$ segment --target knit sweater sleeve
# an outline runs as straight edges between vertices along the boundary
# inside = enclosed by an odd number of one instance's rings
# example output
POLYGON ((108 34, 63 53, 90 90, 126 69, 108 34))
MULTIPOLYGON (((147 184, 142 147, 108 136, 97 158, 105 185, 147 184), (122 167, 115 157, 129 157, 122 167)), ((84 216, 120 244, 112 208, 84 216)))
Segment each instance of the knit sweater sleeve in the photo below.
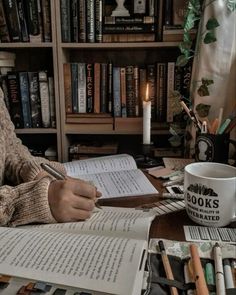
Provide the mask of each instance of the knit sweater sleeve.
MULTIPOLYGON (((20 139, 16 137, 14 130, 14 126, 10 119, 10 117, 3 100, 3 94, 0 88, 0 103, 1 115, 0 126, 3 133, 6 153, 5 160, 5 177, 11 182, 15 184, 19 184, 23 182, 34 180, 37 176, 42 170, 40 163, 49 162, 45 159, 40 157, 35 157, 31 155, 29 151, 22 143, 20 139)), ((50 162, 50 164, 60 171, 65 174, 66 173, 65 169, 61 163, 55 162, 50 162)))
MULTIPOLYGON (((1 140, 0 144, 4 160, 3 167, 0 167, 1 173, 0 177, 1 179, 5 178, 12 186, 0 185, 0 225, 14 225, 25 224, 33 222, 48 223, 55 222, 50 210, 48 202, 48 188, 52 178, 47 176, 37 180, 37 176, 43 171, 39 163, 48 162, 47 160, 39 157, 33 157, 27 149, 16 136, 14 130, 14 126, 11 121, 3 99, 3 95, 0 88, 0 124, 1 140)), ((65 173, 65 170, 62 164, 54 162, 49 162, 52 165, 63 173, 65 173)))
POLYGON ((48 187, 51 181, 50 177, 44 177, 42 179, 21 184, 15 187, 5 185, 0 188, 0 224, 3 226, 14 226, 32 223, 54 223, 56 222, 51 213, 50 208, 48 202, 48 187))

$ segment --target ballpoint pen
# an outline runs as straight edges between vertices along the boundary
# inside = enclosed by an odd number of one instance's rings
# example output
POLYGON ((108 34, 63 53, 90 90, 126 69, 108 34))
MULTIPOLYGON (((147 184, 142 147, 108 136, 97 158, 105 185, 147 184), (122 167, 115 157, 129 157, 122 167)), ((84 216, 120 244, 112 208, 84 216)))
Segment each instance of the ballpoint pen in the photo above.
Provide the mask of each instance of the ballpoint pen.
POLYGON ((224 295, 226 294, 225 287, 224 276, 222 259, 222 255, 221 248, 218 243, 216 243, 213 248, 214 261, 215 267, 215 271, 216 289, 216 294, 219 295, 224 295))
MULTIPOLYGON (((59 171, 55 169, 55 168, 50 165, 46 163, 42 163, 40 164, 43 170, 44 170, 52 176, 56 178, 58 180, 65 180, 66 178, 66 176, 59 171)), ((95 204, 95 205, 97 208, 102 209, 100 205, 96 203, 95 204)))

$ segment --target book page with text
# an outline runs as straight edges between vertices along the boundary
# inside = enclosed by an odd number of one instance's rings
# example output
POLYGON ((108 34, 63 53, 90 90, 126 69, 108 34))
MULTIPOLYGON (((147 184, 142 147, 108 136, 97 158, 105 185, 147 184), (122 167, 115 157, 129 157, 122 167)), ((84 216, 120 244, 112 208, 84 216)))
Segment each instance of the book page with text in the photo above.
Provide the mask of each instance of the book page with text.
POLYGON ((86 235, 70 234, 59 232, 40 231, 36 229, 28 229, 8 228, 0 227, 0 269, 7 275, 22 277, 30 279, 34 279, 56 284, 61 284, 81 288, 88 290, 96 290, 107 294, 128 295, 140 295, 142 286, 142 278, 145 261, 143 258, 147 245, 146 241, 91 235, 86 235), (143 261, 141 268, 139 264, 143 261))
POLYGON ((117 171, 126 170, 137 169, 137 167, 136 162, 135 162, 133 157, 127 154, 119 154, 117 155, 107 156, 88 159, 75 161, 64 163, 64 166, 66 170, 68 175, 72 177, 78 177, 85 174, 94 174, 104 172, 117 171))
POLYGON ((141 170, 135 169, 137 170, 127 170, 110 172, 94 174, 82 175, 79 176, 81 179, 92 182, 102 194, 102 198, 110 198, 140 195, 157 194, 158 192, 141 170))
POLYGON ((35 228, 44 230, 59 231, 70 233, 91 234, 104 235, 118 237, 123 237, 135 239, 141 239, 146 240, 148 239, 149 229, 152 221, 155 217, 154 211, 149 211, 146 209, 122 208, 116 207, 107 207, 103 206, 102 209, 92 215, 88 220, 79 222, 63 223, 48 224, 28 226, 23 226, 19 228, 35 228))

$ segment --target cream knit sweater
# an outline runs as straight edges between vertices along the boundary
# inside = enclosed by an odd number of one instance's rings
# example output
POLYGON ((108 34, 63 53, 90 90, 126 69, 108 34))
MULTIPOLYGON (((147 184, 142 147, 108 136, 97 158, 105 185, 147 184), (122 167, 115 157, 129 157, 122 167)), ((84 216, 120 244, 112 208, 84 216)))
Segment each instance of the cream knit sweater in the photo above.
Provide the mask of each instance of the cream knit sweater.
MULTIPOLYGON (((49 185, 52 180, 52 177, 46 176, 38 180, 35 179, 41 170, 40 163, 48 161, 39 157, 33 157, 28 150, 15 135, 14 128, 4 102, 2 90, 0 88, 0 225, 9 226, 13 226, 35 222, 44 223, 51 223, 55 222, 50 210, 48 202, 48 189, 49 185), (4 185, 5 180, 13 184, 15 186, 4 185)), ((54 162, 50 163, 65 174, 63 166, 61 164, 54 162)))

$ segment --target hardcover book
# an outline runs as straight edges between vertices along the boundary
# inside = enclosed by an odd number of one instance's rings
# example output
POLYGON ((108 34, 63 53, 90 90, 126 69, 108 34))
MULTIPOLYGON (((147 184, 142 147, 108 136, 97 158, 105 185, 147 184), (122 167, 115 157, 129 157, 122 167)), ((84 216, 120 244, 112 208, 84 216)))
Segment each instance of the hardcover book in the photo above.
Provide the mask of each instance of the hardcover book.
POLYGON ((64 81, 64 85, 65 103, 65 112, 68 113, 72 113, 72 86, 71 71, 71 67, 70 63, 64 63, 63 66, 64 81))
POLYGON ((30 128, 32 127, 31 116, 30 100, 29 89, 28 72, 20 72, 18 73, 19 77, 19 84, 21 101, 23 120, 24 129, 25 128, 30 128))
POLYGON ((114 66, 113 69, 113 113, 114 117, 120 117, 121 115, 121 101, 120 76, 120 67, 114 66))
POLYGON ((127 113, 127 117, 136 117, 136 101, 134 83, 134 66, 130 65, 126 66, 126 95, 127 113))
POLYGON ((47 72, 45 71, 39 71, 38 75, 39 87, 40 98, 41 106, 42 123, 42 127, 47 128, 51 127, 50 126, 50 107, 49 88, 47 72))
POLYGON ((70 23, 71 18, 70 1, 71 0, 61 0, 60 3, 61 24, 61 38, 62 42, 71 42, 71 21, 70 23))
POLYGON ((43 41, 46 42, 50 42, 52 41, 52 37, 51 20, 51 13, 50 0, 41 0, 42 19, 43 35, 43 41))
POLYGON ((3 42, 9 42, 11 41, 10 38, 9 32, 6 20, 6 17, 3 4, 3 0, 0 0, 0 41, 3 42))
POLYGON ((38 72, 28 72, 29 86, 30 101, 31 109, 31 114, 32 126, 33 128, 37 128, 42 127, 41 107, 40 96, 39 91, 38 72))
POLYGON ((81 113, 86 113, 87 109, 87 97, 86 88, 87 90, 86 81, 86 64, 84 63, 78 63, 78 112, 81 113))
POLYGON ((9 32, 10 36, 12 42, 19 42, 22 40, 21 35, 21 28, 19 14, 16 0, 3 0, 5 15, 9 32))
POLYGON ((21 31, 22 41, 25 42, 29 42, 29 36, 27 24, 26 13, 26 9, 25 4, 23 0, 17 0, 17 4, 19 16, 21 31))
POLYGON ((41 9, 40 2, 37 1, 39 0, 29 0, 25 2, 27 14, 28 30, 29 32, 30 42, 41 42, 42 40, 41 23, 41 17, 40 12, 41 14, 41 9))
POLYGON ((87 112, 90 113, 91 113, 95 110, 93 109, 94 103, 94 66, 92 63, 88 63, 87 65, 86 63, 86 90, 87 108, 87 112))
POLYGON ((71 68, 71 87, 72 91, 71 95, 72 99, 72 112, 77 113, 78 113, 79 109, 78 108, 78 63, 73 62, 73 63, 70 64, 71 68))
POLYGON ((87 30, 86 12, 86 1, 84 0, 78 0, 79 8, 79 42, 86 42, 87 30))
POLYGON ((92 43, 96 42, 95 41, 95 5, 94 0, 87 0, 86 2, 87 8, 86 23, 87 41, 87 42, 92 43))
POLYGON ((22 128, 23 126, 23 119, 21 103, 20 96, 19 82, 18 77, 18 73, 16 72, 9 72, 7 75, 7 82, 9 99, 10 107, 10 113, 12 121, 14 124, 16 128, 22 128))

